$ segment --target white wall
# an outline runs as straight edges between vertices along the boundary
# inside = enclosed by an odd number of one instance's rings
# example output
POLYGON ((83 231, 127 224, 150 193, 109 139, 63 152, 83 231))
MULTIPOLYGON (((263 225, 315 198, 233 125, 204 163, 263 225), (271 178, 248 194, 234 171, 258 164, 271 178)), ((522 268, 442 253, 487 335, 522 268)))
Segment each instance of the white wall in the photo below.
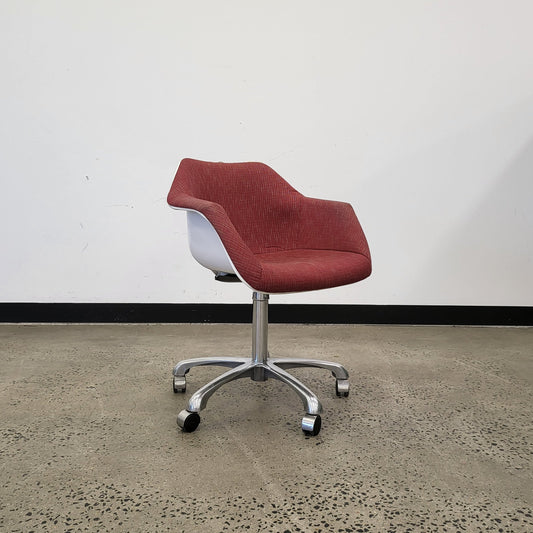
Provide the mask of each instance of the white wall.
POLYGON ((166 207, 166 195, 181 157, 229 161, 258 160, 269 164, 306 195, 351 201, 358 213, 373 251, 374 271, 370 280, 345 288, 272 298, 274 302, 420 304, 533 305, 533 31, 533 3, 529 0, 282 1, 80 0, 3 0, 0 4, 0 155, 1 301, 56 302, 249 302, 247 288, 215 283, 210 273, 195 264, 186 247, 185 216, 166 207))

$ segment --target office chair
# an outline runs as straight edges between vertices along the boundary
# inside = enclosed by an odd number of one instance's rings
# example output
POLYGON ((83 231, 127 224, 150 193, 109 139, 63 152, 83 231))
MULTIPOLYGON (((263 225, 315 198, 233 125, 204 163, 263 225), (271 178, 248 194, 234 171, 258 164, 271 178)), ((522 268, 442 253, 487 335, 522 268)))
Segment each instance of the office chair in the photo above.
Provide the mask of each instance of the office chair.
POLYGON ((177 423, 184 432, 193 432, 200 423, 199 412, 206 407, 207 401, 218 388, 233 380, 248 377, 256 382, 274 378, 290 386, 302 400, 305 410, 301 426, 305 435, 317 435, 321 428, 321 405, 315 393, 285 370, 300 367, 316 367, 331 371, 336 380, 336 395, 347 398, 349 391, 348 371, 338 363, 312 359, 294 358, 270 358, 268 350, 268 308, 269 294, 317 290, 350 284, 366 278, 371 272, 371 260, 366 238, 350 204, 305 197, 292 187, 270 167, 261 163, 217 163, 184 159, 179 166, 167 198, 169 206, 187 212, 188 239, 191 253, 200 264, 213 272, 217 281, 241 281, 253 291, 252 348, 251 357, 208 357, 183 360, 173 368, 173 391, 182 394, 186 389, 186 375, 191 368, 205 364, 231 368, 195 392, 190 398, 187 408, 179 413, 177 423))

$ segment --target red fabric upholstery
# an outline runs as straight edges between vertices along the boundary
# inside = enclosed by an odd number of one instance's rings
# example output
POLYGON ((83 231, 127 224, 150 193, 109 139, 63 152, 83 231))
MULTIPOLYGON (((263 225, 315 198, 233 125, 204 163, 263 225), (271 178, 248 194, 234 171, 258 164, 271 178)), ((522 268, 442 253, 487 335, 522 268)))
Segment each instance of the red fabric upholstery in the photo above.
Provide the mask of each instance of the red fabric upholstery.
POLYGON ((240 276, 256 291, 268 293, 299 292, 326 288, 353 283, 368 277, 371 272, 370 252, 362 229, 350 204, 305 197, 292 187, 271 168, 261 163, 215 163, 184 159, 180 164, 168 196, 168 202, 171 206, 191 209, 201 212, 210 222, 217 232, 240 276))

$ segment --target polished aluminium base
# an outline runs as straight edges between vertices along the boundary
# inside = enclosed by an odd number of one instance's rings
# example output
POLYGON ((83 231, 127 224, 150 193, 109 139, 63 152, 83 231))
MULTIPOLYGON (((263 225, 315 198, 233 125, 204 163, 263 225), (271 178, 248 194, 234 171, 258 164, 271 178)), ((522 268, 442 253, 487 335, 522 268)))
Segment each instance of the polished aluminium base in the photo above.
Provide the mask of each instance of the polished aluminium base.
POLYGON ((303 402, 306 413, 302 420, 302 429, 306 435, 316 435, 320 432, 322 406, 314 393, 285 369, 304 367, 322 368, 330 371, 336 379, 336 396, 346 397, 349 393, 348 371, 338 363, 312 359, 290 358, 270 358, 268 352, 268 293, 253 292, 253 325, 252 358, 234 357, 230 358, 218 357, 195 358, 181 361, 173 368, 173 389, 175 393, 186 392, 186 375, 192 367, 211 365, 231 368, 230 369, 196 391, 189 400, 187 409, 179 413, 177 423, 186 432, 194 431, 200 422, 199 412, 206 407, 208 399, 221 386, 233 380, 248 377, 255 381, 265 381, 269 378, 274 378, 290 386, 298 395, 303 402))

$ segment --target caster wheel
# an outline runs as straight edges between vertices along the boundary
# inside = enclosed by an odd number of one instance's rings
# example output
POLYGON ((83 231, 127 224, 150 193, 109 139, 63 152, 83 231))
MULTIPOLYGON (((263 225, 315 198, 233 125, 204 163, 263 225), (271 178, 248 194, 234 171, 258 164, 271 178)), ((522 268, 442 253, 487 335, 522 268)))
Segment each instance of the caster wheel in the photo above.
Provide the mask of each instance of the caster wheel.
POLYGON ((200 417, 198 413, 194 412, 190 412, 186 410, 182 410, 179 414, 177 418, 177 423, 180 428, 185 432, 191 432, 195 431, 198 426, 200 422, 200 417))
POLYGON ((319 434, 321 427, 321 419, 320 415, 311 415, 307 414, 302 420, 302 429, 304 433, 308 436, 315 436, 319 434))
POLYGON ((184 377, 178 376, 174 376, 173 379, 173 389, 174 393, 184 393, 186 390, 186 378, 184 377))
POLYGON ((349 393, 349 381, 347 380, 338 379, 337 381, 336 379, 336 395, 339 397, 348 397, 349 393))

